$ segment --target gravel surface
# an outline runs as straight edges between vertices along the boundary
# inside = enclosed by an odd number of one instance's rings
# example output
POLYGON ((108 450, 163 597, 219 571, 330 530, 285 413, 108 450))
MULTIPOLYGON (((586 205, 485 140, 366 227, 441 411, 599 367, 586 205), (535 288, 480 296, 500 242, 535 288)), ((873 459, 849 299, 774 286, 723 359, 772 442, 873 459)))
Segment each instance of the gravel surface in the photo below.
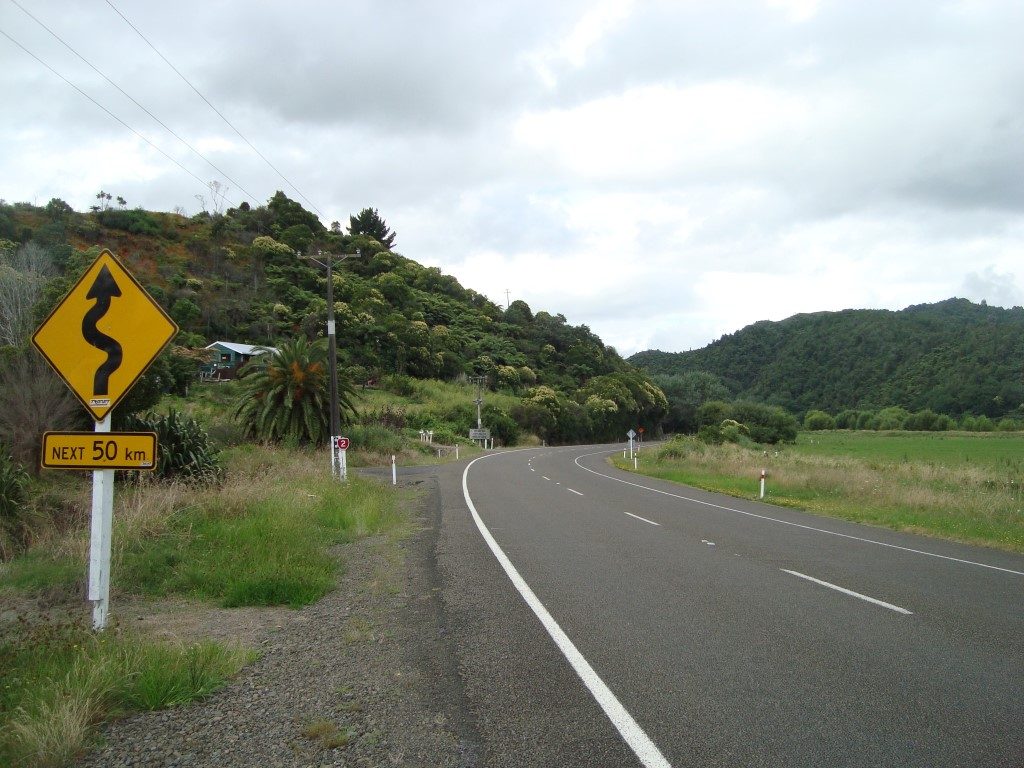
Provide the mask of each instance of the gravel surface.
MULTIPOLYGON (((245 646, 258 648, 261 656, 224 688, 203 701, 165 711, 132 715, 104 727, 101 745, 79 762, 80 766, 363 766, 450 766, 464 768, 477 765, 480 750, 475 727, 450 646, 434 559, 438 528, 437 480, 425 473, 405 481, 422 489, 415 535, 398 542, 381 536, 341 547, 336 551, 346 567, 337 589, 317 603, 298 611, 210 611, 178 636, 238 637, 245 646), (229 627, 237 619, 237 632, 229 627)), ((148 614, 137 608, 125 620, 156 626, 182 624, 182 610, 148 614)))

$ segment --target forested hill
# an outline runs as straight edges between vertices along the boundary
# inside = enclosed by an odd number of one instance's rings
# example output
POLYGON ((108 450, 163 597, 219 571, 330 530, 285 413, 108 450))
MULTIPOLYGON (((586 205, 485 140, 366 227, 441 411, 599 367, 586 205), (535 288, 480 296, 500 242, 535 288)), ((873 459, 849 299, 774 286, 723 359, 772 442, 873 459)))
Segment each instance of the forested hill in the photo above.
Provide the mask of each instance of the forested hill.
POLYGON ((701 370, 719 377, 734 396, 780 405, 798 414, 817 408, 835 413, 848 408, 873 409, 897 404, 913 411, 927 408, 954 416, 966 413, 1000 416, 1021 409, 1024 398, 1024 308, 1006 309, 977 304, 955 297, 938 303, 912 306, 900 311, 862 310, 800 314, 778 322, 761 321, 722 338, 702 349, 681 353, 647 351, 634 354, 628 361, 656 375, 672 375, 701 370))
MULTIPOLYGON (((104 246, 114 252, 182 328, 173 349, 163 356, 170 368, 153 367, 162 388, 173 375, 183 390, 205 345, 216 340, 268 345, 303 336, 314 339, 323 335, 327 317, 326 270, 305 257, 318 251, 352 256, 335 262, 333 287, 341 374, 354 385, 398 377, 456 379, 465 376, 485 376, 488 386, 524 397, 517 414, 523 428, 540 436, 561 441, 603 438, 646 423, 653 428, 667 409, 664 394, 584 325, 571 325, 563 315, 533 310, 522 300, 503 308, 434 267, 426 267, 398 253, 401 235, 391 230, 375 209, 365 208, 343 227, 339 221, 325 227, 317 217, 279 191, 264 206, 247 205, 189 216, 128 208, 125 200, 101 192, 90 212, 78 212, 56 197, 44 206, 0 201, 0 295, 19 295, 40 320, 104 246)), ((12 354, 25 345, 34 324, 16 314, 14 305, 0 307, 0 354, 12 354)))

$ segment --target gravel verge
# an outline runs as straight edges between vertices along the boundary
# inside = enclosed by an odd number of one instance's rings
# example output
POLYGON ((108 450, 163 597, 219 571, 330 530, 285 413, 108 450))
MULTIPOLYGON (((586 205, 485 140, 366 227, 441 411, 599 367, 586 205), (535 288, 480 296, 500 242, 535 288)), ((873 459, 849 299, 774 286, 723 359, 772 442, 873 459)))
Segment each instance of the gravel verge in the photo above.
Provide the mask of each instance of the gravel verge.
POLYGON ((422 490, 413 513, 416 531, 404 539, 377 536, 335 549, 345 568, 337 589, 315 604, 296 611, 278 609, 229 611, 174 603, 136 605, 122 611, 122 620, 162 635, 187 641, 206 636, 258 649, 260 656, 225 687, 205 700, 169 710, 132 715, 104 726, 101 745, 78 762, 81 767, 160 766, 444 766, 467 768, 477 765, 479 750, 475 724, 464 693, 445 620, 435 556, 441 507, 436 476, 425 472, 402 482, 422 490))

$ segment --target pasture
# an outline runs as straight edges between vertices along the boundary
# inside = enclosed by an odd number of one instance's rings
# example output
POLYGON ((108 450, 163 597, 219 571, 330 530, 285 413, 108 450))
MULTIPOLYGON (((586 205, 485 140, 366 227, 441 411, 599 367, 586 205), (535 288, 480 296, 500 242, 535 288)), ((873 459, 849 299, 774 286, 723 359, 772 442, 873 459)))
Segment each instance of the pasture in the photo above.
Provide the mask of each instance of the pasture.
MULTIPOLYGON (((1024 433, 939 433, 834 431, 801 433, 796 444, 779 446, 708 445, 694 438, 680 437, 642 452, 638 471, 644 474, 752 500, 758 497, 760 470, 768 472, 766 502, 853 521, 1020 552, 1024 549, 1024 433)), ((614 459, 617 466, 633 469, 620 458, 614 459)))

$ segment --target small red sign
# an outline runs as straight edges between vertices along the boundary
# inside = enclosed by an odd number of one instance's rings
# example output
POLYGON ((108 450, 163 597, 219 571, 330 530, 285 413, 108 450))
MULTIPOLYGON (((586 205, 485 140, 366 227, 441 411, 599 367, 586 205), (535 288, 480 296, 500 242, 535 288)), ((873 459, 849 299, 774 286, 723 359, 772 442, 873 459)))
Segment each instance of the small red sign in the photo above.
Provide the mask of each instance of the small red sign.
POLYGON ((645 432, 645 428, 643 427, 639 427, 637 431, 638 431, 638 433, 642 434, 645 432))
POLYGON ((350 439, 346 437, 334 437, 335 449, 346 450, 350 447, 350 439))

